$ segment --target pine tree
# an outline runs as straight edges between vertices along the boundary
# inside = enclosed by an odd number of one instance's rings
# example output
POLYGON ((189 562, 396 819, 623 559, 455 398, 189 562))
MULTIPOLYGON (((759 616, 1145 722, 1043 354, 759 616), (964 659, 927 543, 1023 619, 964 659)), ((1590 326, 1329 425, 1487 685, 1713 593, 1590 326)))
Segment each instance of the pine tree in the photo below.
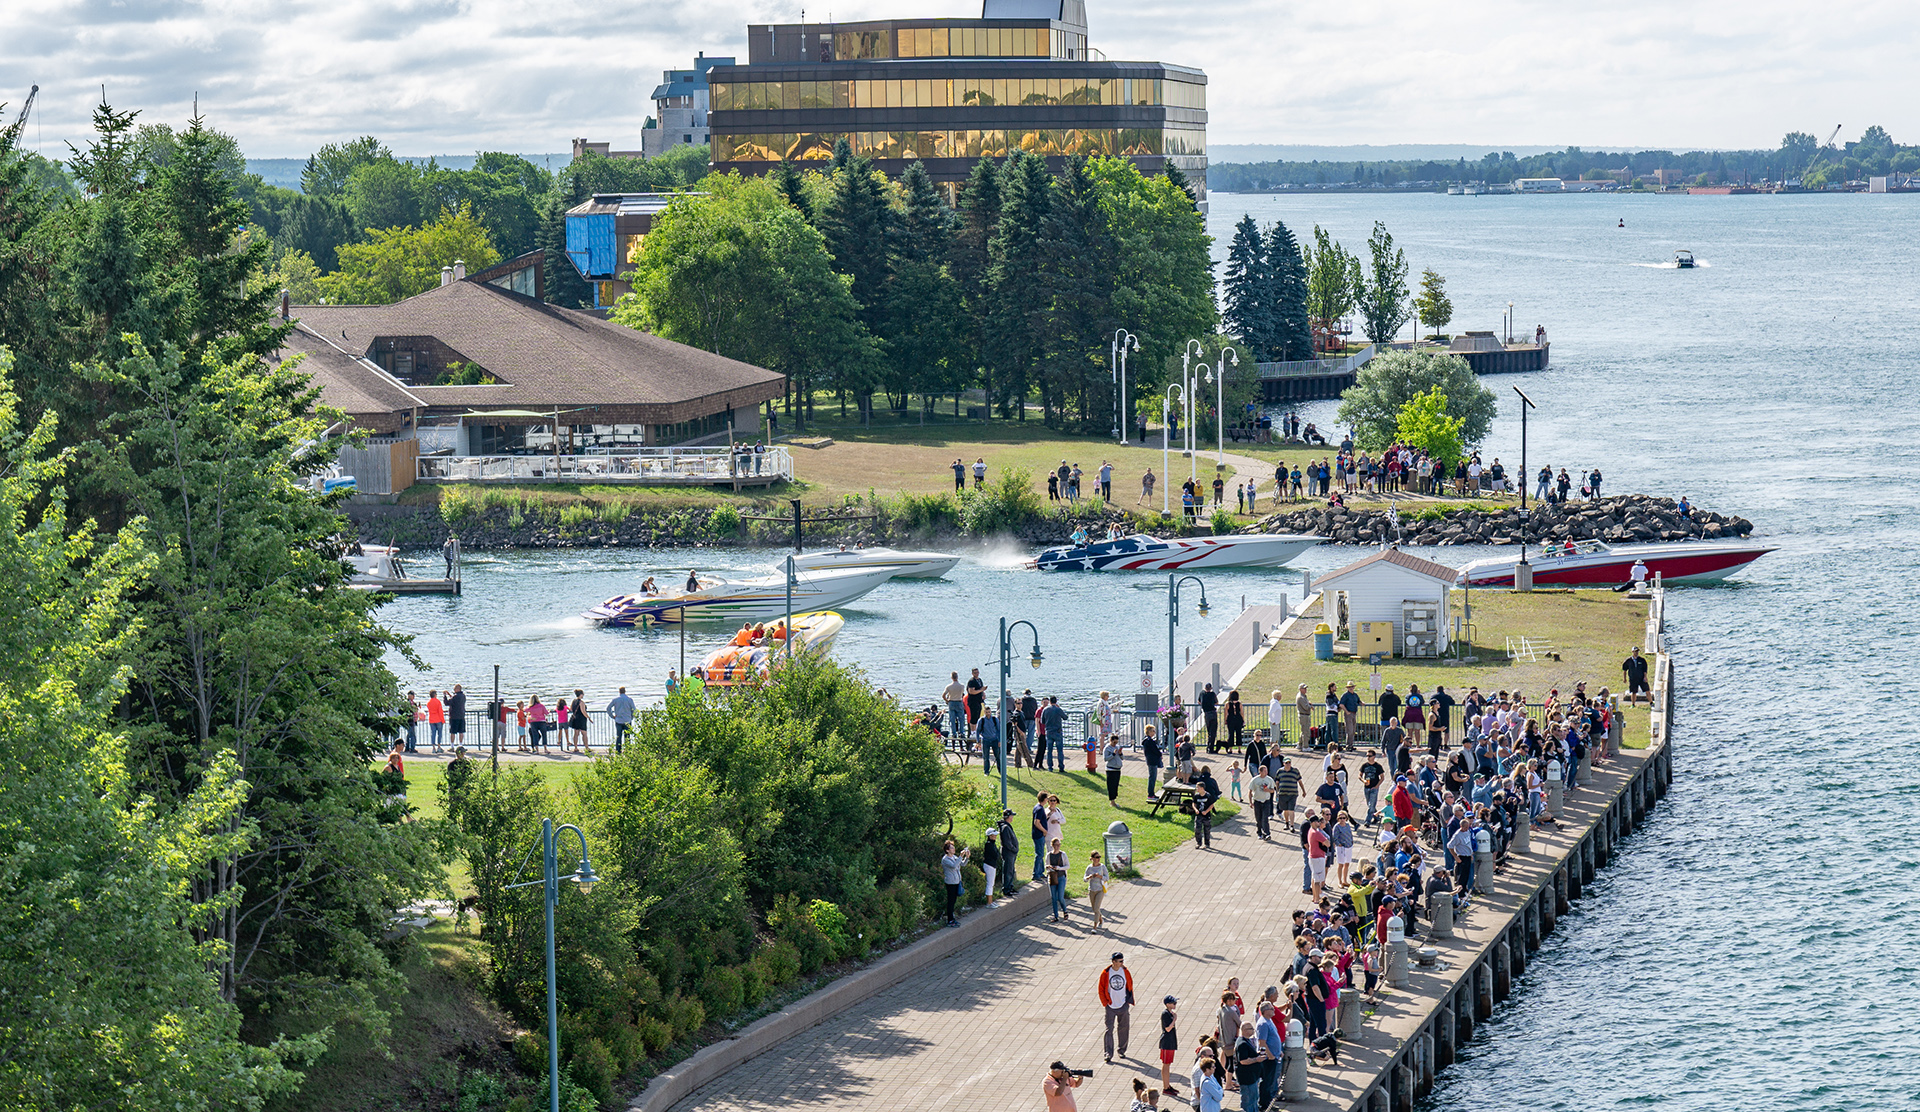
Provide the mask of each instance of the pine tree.
POLYGON ((834 173, 831 193, 819 220, 835 270, 852 278, 852 294, 861 307, 860 320, 877 336, 885 336, 886 288, 889 275, 889 241, 895 232, 895 215, 889 205, 883 180, 866 157, 850 157, 846 165, 834 173))
POLYGON ((276 350, 290 327, 279 322, 271 310, 279 292, 259 283, 251 288, 247 277, 266 268, 269 248, 263 239, 238 247, 239 231, 249 221, 249 208, 237 198, 232 181, 219 164, 222 137, 205 127, 203 118, 195 117, 180 137, 173 157, 155 177, 152 203, 171 259, 159 281, 174 294, 167 338, 195 360, 212 350, 225 360, 244 355, 264 356, 276 350))
POLYGON ((999 164, 989 158, 976 161, 959 200, 958 224, 949 253, 949 273, 956 286, 965 323, 965 340, 972 351, 967 365, 981 369, 990 413, 995 395, 990 352, 992 309, 991 261, 990 246, 1001 216, 1002 190, 999 164))
POLYGON ((1283 222, 1276 222, 1266 236, 1266 269, 1272 288, 1270 307, 1272 327, 1268 359, 1276 361, 1313 359, 1313 350, 1306 265, 1298 242, 1283 222))
POLYGON ((1052 183, 1052 196, 1039 255, 1049 297, 1039 346, 1043 360, 1043 407, 1063 426, 1076 422, 1105 431, 1112 421, 1112 382, 1103 357, 1107 350, 1103 339, 1111 329, 1110 307, 1115 265, 1113 246, 1100 205, 1098 189, 1083 156, 1068 157, 1061 175, 1052 183))
POLYGON ((566 254, 565 212, 570 207, 569 200, 559 187, 546 198, 536 239, 537 246, 543 251, 543 275, 545 299, 550 303, 569 308, 584 309, 592 304, 594 292, 566 254))
POLYGON ((1269 299, 1271 283, 1268 271, 1269 262, 1266 247, 1254 218, 1249 213, 1238 223, 1228 251, 1223 282, 1224 308, 1223 321, 1228 332, 1240 338, 1257 361, 1272 361, 1273 305, 1269 299))
POLYGON ((951 392, 963 385, 971 366, 954 362, 957 334, 961 319, 961 294, 948 269, 957 218, 919 161, 908 166, 900 180, 905 203, 892 244, 884 336, 890 357, 885 382, 890 393, 902 401, 911 390, 926 395, 951 392))
POLYGON ((783 196, 811 224, 815 220, 811 199, 807 192, 804 176, 798 166, 790 159, 782 158, 775 176, 776 183, 783 196))
POLYGON ((1195 198, 1196 192, 1190 180, 1179 167, 1173 161, 1169 160, 1165 163, 1164 172, 1166 178, 1187 194, 1191 201, 1195 198))
POLYGON ((1025 401, 1035 384, 1045 349, 1043 343, 1051 294, 1039 264, 1051 214, 1052 184, 1044 159, 1014 149, 1002 167, 1002 211, 990 244, 991 307, 989 313, 990 360, 997 372, 996 392, 1004 414, 1025 417, 1025 401))

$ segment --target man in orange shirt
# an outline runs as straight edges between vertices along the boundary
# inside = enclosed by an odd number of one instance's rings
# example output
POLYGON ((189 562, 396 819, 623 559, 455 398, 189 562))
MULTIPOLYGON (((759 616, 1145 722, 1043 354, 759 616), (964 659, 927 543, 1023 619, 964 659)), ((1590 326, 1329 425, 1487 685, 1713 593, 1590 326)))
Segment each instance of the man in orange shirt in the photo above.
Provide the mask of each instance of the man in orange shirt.
POLYGON ((446 719, 444 706, 437 691, 430 690, 427 706, 427 719, 429 726, 430 741, 434 752, 441 752, 446 719))
POLYGON ((1130 1006, 1133 1001, 1133 983, 1130 970, 1125 966, 1122 952, 1113 952, 1109 966, 1101 971, 1097 986, 1097 994, 1105 1009, 1104 1053, 1106 1062, 1111 1064, 1116 1054, 1116 1025, 1118 1030, 1118 1054, 1125 1058, 1130 1031, 1130 1006))

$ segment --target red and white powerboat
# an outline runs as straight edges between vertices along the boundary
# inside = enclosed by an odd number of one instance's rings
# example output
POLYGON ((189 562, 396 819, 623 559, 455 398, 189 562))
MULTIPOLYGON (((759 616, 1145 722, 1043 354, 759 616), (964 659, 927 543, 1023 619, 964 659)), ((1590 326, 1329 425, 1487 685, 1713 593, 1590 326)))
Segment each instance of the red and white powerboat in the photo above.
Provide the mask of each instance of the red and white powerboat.
MULTIPOLYGON (((1645 562, 1649 583, 1658 575, 1665 584, 1716 582, 1770 551, 1773 547, 1737 541, 1719 542, 1645 544, 1613 547, 1596 540, 1548 544, 1527 553, 1536 586, 1589 587, 1611 587, 1631 582, 1634 563, 1645 562)), ((1459 569, 1459 582, 1474 587, 1512 587, 1517 554, 1474 561, 1459 569)))

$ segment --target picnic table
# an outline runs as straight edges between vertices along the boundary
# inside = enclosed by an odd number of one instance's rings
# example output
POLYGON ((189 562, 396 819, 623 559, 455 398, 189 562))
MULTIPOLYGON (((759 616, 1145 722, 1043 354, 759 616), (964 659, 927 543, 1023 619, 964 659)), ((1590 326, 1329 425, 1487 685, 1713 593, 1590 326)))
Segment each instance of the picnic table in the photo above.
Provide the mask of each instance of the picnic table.
POLYGON ((1183 800, 1194 799, 1197 789, 1195 784, 1170 781, 1162 784, 1160 794, 1154 799, 1150 814, 1155 816, 1161 807, 1183 800))

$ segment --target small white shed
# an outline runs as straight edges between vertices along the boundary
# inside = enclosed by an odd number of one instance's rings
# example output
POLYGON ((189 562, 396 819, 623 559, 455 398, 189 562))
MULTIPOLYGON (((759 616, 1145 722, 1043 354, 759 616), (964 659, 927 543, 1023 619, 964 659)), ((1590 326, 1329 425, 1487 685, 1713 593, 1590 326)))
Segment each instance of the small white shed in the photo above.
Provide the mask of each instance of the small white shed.
POLYGON ((1322 618, 1334 628, 1336 640, 1354 644, 1356 653, 1364 649, 1357 639, 1363 623, 1391 623, 1393 654, 1400 656, 1438 655, 1450 645, 1448 609, 1451 589, 1458 575, 1455 569, 1390 548, 1315 579, 1314 585, 1322 594, 1322 618), (1413 652, 1409 651, 1408 633, 1413 635, 1413 652))

